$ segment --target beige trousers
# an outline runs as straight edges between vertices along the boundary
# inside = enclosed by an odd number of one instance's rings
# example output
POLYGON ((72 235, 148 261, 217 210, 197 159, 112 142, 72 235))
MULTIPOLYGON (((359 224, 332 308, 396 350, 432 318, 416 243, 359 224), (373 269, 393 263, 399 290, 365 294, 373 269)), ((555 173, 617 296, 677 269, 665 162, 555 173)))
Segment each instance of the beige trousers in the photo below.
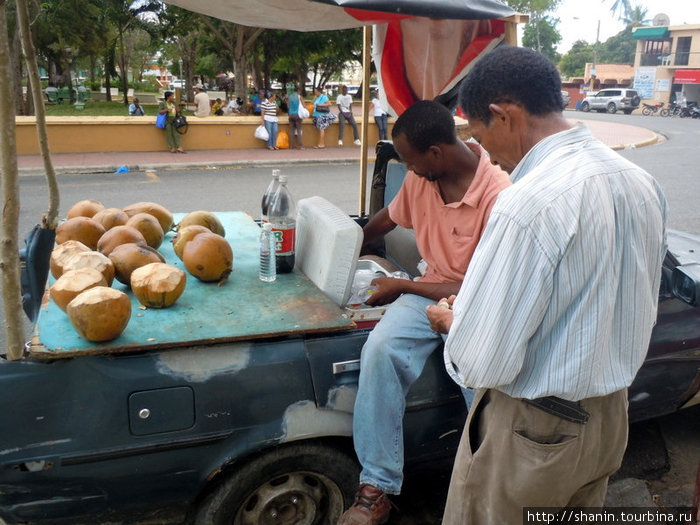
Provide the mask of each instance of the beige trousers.
POLYGON ((479 389, 464 428, 452 475, 442 525, 519 525, 523 523, 523 509, 530 507, 562 508, 567 507, 599 507, 603 505, 609 476, 619 468, 626 447, 628 426, 626 389, 601 397, 582 400, 581 407, 591 415, 587 423, 579 424, 567 421, 496 390, 479 389))

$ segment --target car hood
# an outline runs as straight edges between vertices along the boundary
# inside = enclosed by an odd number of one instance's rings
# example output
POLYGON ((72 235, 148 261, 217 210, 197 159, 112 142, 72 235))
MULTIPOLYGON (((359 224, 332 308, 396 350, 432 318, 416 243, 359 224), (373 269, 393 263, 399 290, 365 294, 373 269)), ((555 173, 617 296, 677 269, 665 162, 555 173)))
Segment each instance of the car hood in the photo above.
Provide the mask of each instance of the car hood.
POLYGON ((700 263, 700 236, 689 233, 676 230, 667 230, 667 238, 668 250, 678 259, 679 263, 683 265, 693 263, 700 263))

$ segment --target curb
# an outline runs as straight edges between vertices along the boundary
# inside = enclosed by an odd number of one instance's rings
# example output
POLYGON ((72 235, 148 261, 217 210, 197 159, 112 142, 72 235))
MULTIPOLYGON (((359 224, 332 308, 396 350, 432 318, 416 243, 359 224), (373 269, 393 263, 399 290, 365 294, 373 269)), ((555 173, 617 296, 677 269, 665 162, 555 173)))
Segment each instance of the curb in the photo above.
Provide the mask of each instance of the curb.
MULTIPOLYGON (((309 159, 276 159, 238 160, 207 162, 191 162, 174 164, 158 163, 107 165, 53 166, 56 174, 64 174, 78 175, 82 174, 115 173, 121 167, 125 166, 132 172, 163 170, 169 171, 195 169, 218 169, 275 166, 283 163, 289 165, 332 164, 360 164, 360 159, 353 157, 337 157, 335 158, 309 159)), ((20 176, 28 176, 45 175, 44 167, 17 168, 20 176)), ((376 157, 369 157, 367 162, 375 162, 376 157)))

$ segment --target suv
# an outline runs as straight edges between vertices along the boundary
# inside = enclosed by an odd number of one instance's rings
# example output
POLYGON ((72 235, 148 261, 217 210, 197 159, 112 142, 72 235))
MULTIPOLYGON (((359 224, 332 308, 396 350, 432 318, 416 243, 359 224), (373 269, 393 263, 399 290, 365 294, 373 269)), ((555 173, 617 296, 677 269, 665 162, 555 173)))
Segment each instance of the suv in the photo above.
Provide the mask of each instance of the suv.
POLYGON ((604 89, 596 93, 589 94, 581 103, 581 110, 587 112, 592 109, 601 112, 606 111, 612 115, 621 109, 625 114, 630 114, 640 105, 640 98, 637 92, 632 89, 604 89))

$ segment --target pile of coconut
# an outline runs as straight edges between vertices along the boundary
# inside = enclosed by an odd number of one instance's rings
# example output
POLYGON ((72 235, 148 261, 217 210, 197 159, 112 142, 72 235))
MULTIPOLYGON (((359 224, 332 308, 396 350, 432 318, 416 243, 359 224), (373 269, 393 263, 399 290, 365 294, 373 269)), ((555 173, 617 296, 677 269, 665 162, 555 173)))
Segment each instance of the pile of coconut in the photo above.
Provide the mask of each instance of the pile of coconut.
POLYGON ((74 205, 56 231, 56 245, 50 257, 50 271, 56 281, 50 288, 50 297, 61 310, 65 311, 77 332, 87 340, 95 342, 109 341, 119 336, 127 326, 131 315, 131 300, 128 294, 111 287, 114 279, 127 286, 144 308, 166 308, 172 306, 185 291, 186 273, 167 263, 158 249, 164 241, 166 233, 176 229, 176 234, 172 240, 174 252, 183 262, 188 272, 204 282, 225 283, 233 267, 233 252, 225 237, 225 230, 218 218, 212 212, 198 211, 187 214, 176 227, 171 212, 161 205, 151 202, 139 202, 123 208, 106 208, 101 202, 94 200, 83 200, 74 205))

